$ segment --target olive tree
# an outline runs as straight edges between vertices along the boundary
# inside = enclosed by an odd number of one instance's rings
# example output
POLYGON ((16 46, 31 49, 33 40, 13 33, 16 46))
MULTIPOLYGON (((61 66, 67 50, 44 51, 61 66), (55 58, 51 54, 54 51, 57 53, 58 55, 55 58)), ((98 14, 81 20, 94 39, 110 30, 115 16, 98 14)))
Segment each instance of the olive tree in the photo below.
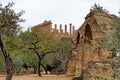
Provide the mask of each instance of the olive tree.
POLYGON ((32 30, 31 32, 29 31, 25 32, 22 34, 21 35, 22 41, 23 39, 24 44, 26 44, 26 48, 30 51, 34 52, 37 56, 38 58, 38 75, 41 76, 41 70, 40 72, 41 65, 45 70, 47 75, 47 73, 46 68, 44 66, 41 62, 44 57, 48 54, 50 53, 54 53, 58 51, 59 49, 59 45, 58 47, 59 43, 56 39, 54 39, 48 35, 41 32, 43 31, 37 30, 32 30))
POLYGON ((12 78, 13 72, 14 74, 13 63, 8 52, 7 51, 4 44, 4 39, 9 36, 13 36, 17 34, 17 33, 20 29, 20 25, 19 27, 18 22, 21 22, 25 20, 20 19, 21 15, 22 17, 23 11, 19 12, 20 13, 15 13, 15 12, 12 8, 12 7, 14 3, 13 2, 11 3, 7 3, 9 4, 3 7, 1 3, 0 6, 0 47, 5 60, 6 66, 6 71, 7 73, 6 80, 11 80, 12 78))

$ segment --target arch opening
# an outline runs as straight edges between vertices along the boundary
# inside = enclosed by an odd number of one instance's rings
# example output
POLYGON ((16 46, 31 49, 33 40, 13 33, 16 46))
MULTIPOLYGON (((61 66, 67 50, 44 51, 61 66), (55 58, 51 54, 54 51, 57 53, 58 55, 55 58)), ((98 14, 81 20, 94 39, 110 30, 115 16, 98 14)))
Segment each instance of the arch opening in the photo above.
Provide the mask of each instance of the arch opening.
POLYGON ((78 31, 77 36, 77 44, 81 43, 80 42, 80 33, 78 31))
POLYGON ((85 28, 85 31, 84 36, 85 34, 84 43, 87 44, 91 44, 92 36, 92 32, 89 24, 87 24, 85 28))

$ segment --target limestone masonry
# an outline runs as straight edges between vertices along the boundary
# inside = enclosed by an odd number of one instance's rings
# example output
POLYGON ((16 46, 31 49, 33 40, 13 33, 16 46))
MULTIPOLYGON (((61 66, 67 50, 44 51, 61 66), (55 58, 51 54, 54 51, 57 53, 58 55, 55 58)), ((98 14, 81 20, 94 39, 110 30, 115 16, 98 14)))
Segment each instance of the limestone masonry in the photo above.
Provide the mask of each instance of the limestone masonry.
MULTIPOLYGON (((115 16, 108 14, 104 12, 96 11, 92 11, 94 12, 90 12, 85 18, 85 21, 82 26, 78 29, 75 36, 72 41, 72 47, 73 45, 70 57, 68 61, 67 68, 67 75, 70 76, 78 76, 82 75, 82 70, 87 68, 88 67, 88 63, 91 61, 101 60, 112 59, 113 55, 112 52, 109 51, 101 46, 101 39, 105 36, 112 34, 115 30, 113 27, 113 20, 115 17, 115 16)), ((85 80, 102 80, 104 79, 99 79, 93 78, 95 79, 90 79, 86 78, 88 79, 82 79, 85 80)), ((111 74, 107 77, 111 77, 112 76, 112 72, 111 74)), ((103 74, 104 70, 103 72, 99 74, 99 75, 103 74)), ((99 77, 98 75, 95 77, 99 77)), ((91 66, 93 66, 92 63, 91 66)), ((95 71, 100 71, 98 70, 97 70, 95 71)), ((110 79, 109 79, 107 80, 112 80, 110 79)), ((103 63, 102 65, 104 65, 103 63)), ((103 78, 103 75, 102 76, 103 78)))
POLYGON ((77 77, 81 75, 83 79, 84 80, 103 80, 106 78, 108 78, 108 80, 113 80, 111 79, 113 75, 112 69, 112 65, 110 64, 109 63, 112 58, 113 60, 114 55, 112 52, 107 49, 103 47, 102 46, 102 41, 103 37, 108 36, 114 33, 115 31, 114 27, 113 26, 113 19, 117 16, 109 14, 105 12, 97 11, 98 10, 90 12, 85 18, 85 21, 81 27, 77 30, 74 30, 74 26, 71 24, 68 25, 70 26, 60 24, 59 26, 56 23, 52 29, 52 22, 50 21, 45 21, 42 23, 38 25, 32 27, 32 29, 36 28, 39 29, 45 33, 50 34, 54 37, 56 38, 59 37, 71 37, 72 47, 69 59, 66 68, 67 69, 66 72, 67 76, 77 76, 77 77), (69 27, 69 32, 66 31, 68 30, 67 28, 69 27), (85 72, 89 72, 88 73, 83 73, 85 69, 85 72), (93 64, 89 63, 92 61, 93 64), (62 27, 64 27, 64 31, 63 29, 62 27), (58 29, 57 27, 59 27, 59 30, 58 29), (106 61, 106 63, 103 62, 106 61), (108 75, 105 74, 109 73, 108 74, 108 75), (97 75, 95 74, 98 73, 97 75))
POLYGON ((52 22, 50 21, 46 21, 46 20, 42 23, 32 27, 32 29, 36 28, 41 30, 41 31, 45 33, 50 34, 54 37, 73 37, 75 35, 76 31, 74 26, 70 23, 68 27, 66 24, 63 26, 62 24, 58 25, 56 23, 53 27, 55 28, 52 28, 52 22), (68 29, 69 26, 69 31, 67 31, 68 29), (58 30, 58 28, 59 28, 59 29, 58 30), (63 29, 64 28, 64 31, 63 29))

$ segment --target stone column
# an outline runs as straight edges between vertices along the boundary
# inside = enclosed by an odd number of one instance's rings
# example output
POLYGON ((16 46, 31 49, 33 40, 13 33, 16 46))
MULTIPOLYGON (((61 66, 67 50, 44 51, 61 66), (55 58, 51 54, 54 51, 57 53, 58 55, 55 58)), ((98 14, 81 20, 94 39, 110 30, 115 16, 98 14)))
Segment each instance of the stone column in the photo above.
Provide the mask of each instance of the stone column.
POLYGON ((72 24, 70 22, 70 34, 72 34, 72 24))
POLYGON ((65 35, 67 32, 67 25, 65 23, 65 35))
POLYGON ((57 33, 57 24, 55 24, 55 33, 57 33))
POLYGON ((73 25, 73 34, 75 34, 75 30, 73 25))
POLYGON ((62 24, 60 24, 60 31, 61 35, 63 32, 62 28, 62 24))

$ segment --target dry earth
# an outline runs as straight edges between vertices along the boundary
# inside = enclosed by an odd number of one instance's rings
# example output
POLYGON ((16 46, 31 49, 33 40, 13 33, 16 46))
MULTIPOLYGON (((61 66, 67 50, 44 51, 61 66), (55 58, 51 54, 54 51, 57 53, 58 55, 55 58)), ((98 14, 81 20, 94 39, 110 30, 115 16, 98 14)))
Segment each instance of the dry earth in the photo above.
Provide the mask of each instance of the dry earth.
MULTIPOLYGON (((30 74, 32 75, 27 75, 19 76, 15 76, 14 75, 13 80, 72 80, 72 77, 67 77, 64 75, 42 75, 42 77, 38 77, 38 75, 34 74, 30 74)), ((7 76, 3 75, 0 75, 0 80, 5 80, 5 77, 7 76)))

